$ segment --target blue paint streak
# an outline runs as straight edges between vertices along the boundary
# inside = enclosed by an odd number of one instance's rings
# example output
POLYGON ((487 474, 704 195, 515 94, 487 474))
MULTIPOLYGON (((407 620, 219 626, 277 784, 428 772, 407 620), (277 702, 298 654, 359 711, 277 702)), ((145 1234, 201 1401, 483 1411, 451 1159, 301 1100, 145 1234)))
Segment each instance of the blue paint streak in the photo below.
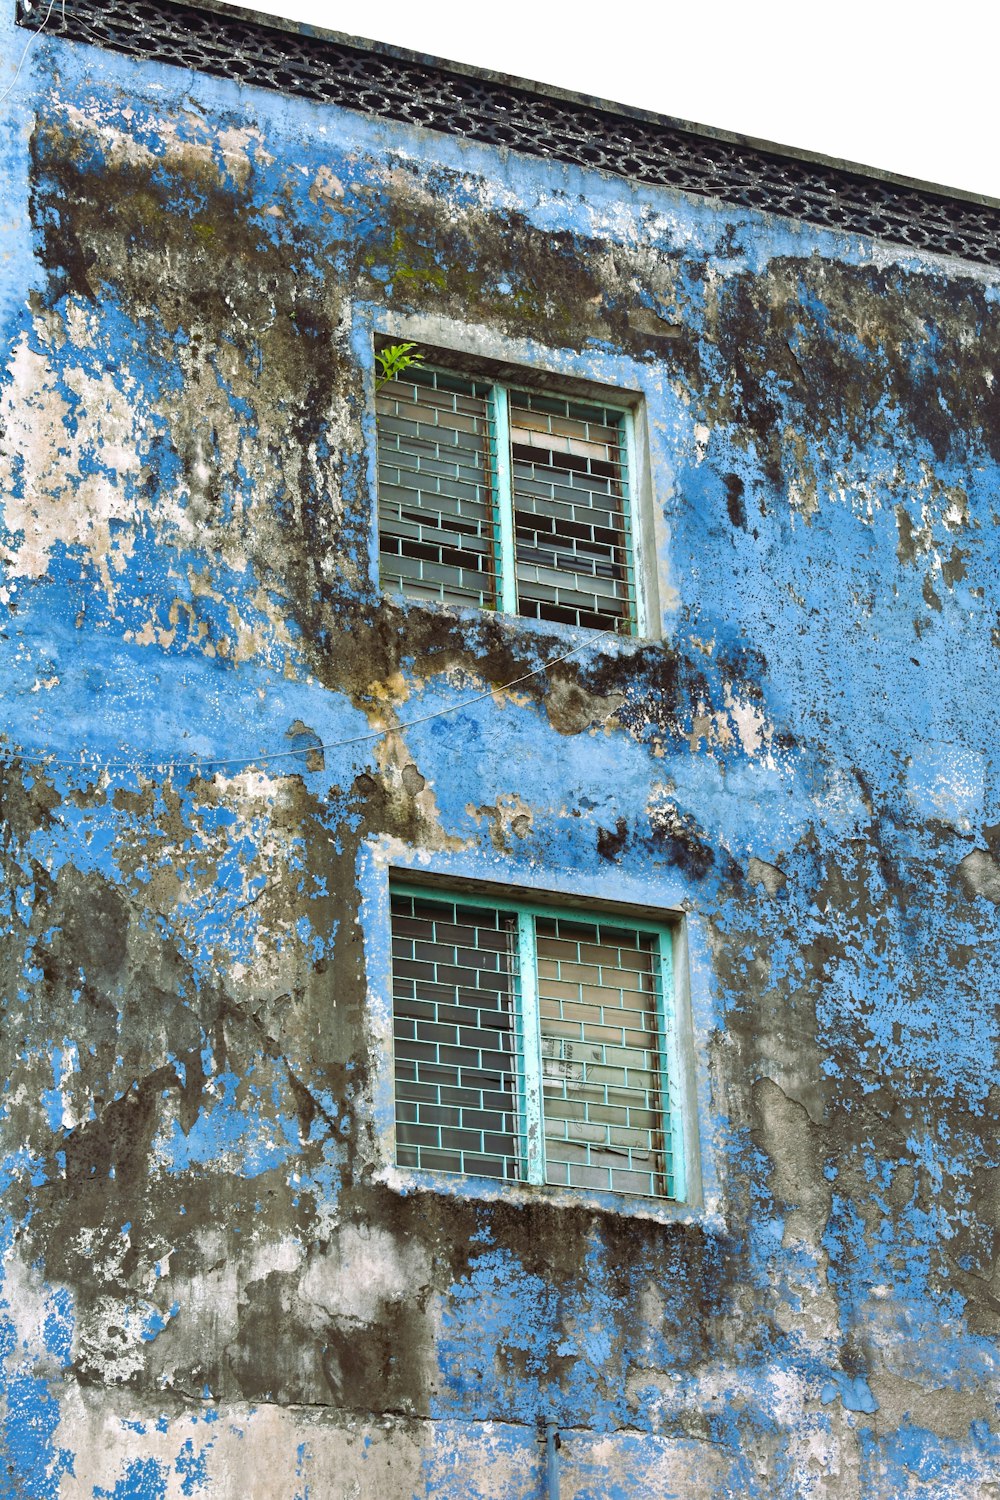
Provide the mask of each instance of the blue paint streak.
MULTIPOLYGON (((222 1166, 244 1177, 252 1178, 283 1165, 301 1149, 298 1121, 293 1115, 278 1114, 272 1119, 259 1108, 260 1093, 231 1071, 216 1075, 213 1081, 217 1092, 210 1106, 201 1111, 187 1135, 175 1120, 167 1136, 158 1139, 155 1150, 166 1172, 174 1174, 205 1166, 222 1166)), ((272 1089, 272 1103, 279 1099, 272 1089)))
POLYGON ((151 1458, 135 1459, 127 1465, 125 1472, 111 1492, 97 1485, 93 1491, 94 1500, 165 1500, 167 1490, 168 1474, 164 1465, 151 1458))

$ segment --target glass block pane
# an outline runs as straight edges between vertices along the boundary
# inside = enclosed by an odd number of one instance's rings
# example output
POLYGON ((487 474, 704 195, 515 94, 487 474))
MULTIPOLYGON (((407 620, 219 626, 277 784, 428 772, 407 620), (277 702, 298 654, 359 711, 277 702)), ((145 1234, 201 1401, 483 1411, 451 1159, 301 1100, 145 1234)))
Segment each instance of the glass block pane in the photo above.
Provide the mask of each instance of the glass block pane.
POLYGON ((662 1091, 661 1042, 657 1020, 657 944, 653 936, 608 924, 587 924, 571 918, 536 919, 537 962, 543 1074, 543 1105, 548 1182, 649 1196, 671 1196, 669 1121, 662 1091))
POLYGON ((520 1067, 514 1014, 515 924, 508 914, 464 905, 454 900, 391 894, 393 999, 397 1158, 400 1165, 518 1180, 521 1176, 518 1119, 518 1080, 520 1067))
POLYGON ((419 598, 457 604, 495 605, 494 555, 496 534, 490 458, 494 437, 488 386, 440 371, 416 370, 388 383, 377 393, 378 489, 381 583, 383 590, 419 598))
POLYGON ((518 612, 531 617, 629 633, 634 623, 635 582, 629 535, 628 483, 622 414, 538 393, 510 392, 510 418, 518 612))

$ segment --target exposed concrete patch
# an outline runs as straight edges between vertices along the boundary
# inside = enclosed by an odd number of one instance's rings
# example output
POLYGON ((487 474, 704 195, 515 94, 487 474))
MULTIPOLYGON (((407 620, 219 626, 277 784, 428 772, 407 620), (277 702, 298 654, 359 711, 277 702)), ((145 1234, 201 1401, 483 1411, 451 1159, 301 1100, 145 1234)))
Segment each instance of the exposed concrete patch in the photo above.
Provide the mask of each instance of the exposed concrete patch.
POLYGON ((751 855, 747 869, 747 876, 750 883, 763 889, 772 900, 779 895, 787 882, 787 875, 780 867, 751 855))
POLYGON ((554 679, 545 700, 546 712, 550 723, 560 734, 574 735, 592 727, 608 724, 625 700, 625 693, 599 694, 591 693, 578 684, 560 675, 554 679))
POLYGON ((967 894, 973 897, 981 896, 994 904, 1000 904, 1000 864, 988 850, 976 849, 967 854, 958 865, 957 874, 967 894))
POLYGON ((534 815, 532 807, 515 792, 499 798, 493 806, 478 806, 468 805, 467 811, 477 824, 485 819, 489 828, 490 838, 494 848, 500 853, 510 853, 514 846, 514 840, 523 840, 531 833, 534 815))

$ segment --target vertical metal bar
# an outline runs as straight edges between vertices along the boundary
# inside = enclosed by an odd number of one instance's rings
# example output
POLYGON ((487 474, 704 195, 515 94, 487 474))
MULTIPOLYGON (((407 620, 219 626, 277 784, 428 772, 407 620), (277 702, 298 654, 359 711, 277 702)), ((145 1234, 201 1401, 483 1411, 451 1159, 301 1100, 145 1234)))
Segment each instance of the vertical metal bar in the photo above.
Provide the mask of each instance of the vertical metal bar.
POLYGON ((622 488, 623 515, 626 544, 626 583, 633 634, 643 637, 649 633, 643 579, 645 559, 639 541, 639 529, 637 523, 637 503, 636 484, 638 475, 634 415, 628 410, 622 414, 623 441, 626 468, 625 481, 622 488))
POLYGON ((495 507, 494 528, 499 586, 497 608, 506 613, 516 613, 518 606, 517 593, 509 406, 508 392, 501 385, 493 385, 490 398, 494 416, 495 447, 494 460, 494 503, 495 507))
POLYGON ((543 1184, 545 1179, 544 1127, 542 1111, 543 1074, 534 918, 530 913, 520 912, 517 917, 518 931, 518 945, 519 1017, 521 1029, 522 1055, 523 1132, 527 1178, 530 1183, 543 1184))
POLYGON ((658 967, 656 989, 661 1119, 664 1137, 670 1142, 672 1166, 666 1185, 668 1196, 682 1201, 685 1195, 685 1173, 679 1063, 674 996, 673 951, 672 937, 669 931, 661 930, 658 935, 658 967))
POLYGON ((546 1474, 546 1485, 545 1492, 546 1500, 560 1500, 559 1436, 555 1419, 547 1418, 545 1425, 546 1474))

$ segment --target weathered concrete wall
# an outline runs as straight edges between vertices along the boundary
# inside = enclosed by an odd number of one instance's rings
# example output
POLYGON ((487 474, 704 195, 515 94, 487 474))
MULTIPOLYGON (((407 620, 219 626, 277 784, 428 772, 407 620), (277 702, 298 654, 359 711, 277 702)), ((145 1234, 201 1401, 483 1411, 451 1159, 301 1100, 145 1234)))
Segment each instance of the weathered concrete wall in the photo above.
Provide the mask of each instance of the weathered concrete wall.
POLYGON ((2 293, 3 1084, 0 1495, 98 1500, 379 1495, 536 1496, 540 1485, 539 1418, 561 1424, 564 1496, 970 1500, 999 1494, 997 908, 1000 903, 997 292, 981 272, 273 96, 42 39, 4 107, 2 293), (384 992, 370 934, 385 922, 385 864, 433 855, 445 867, 537 887, 650 895, 687 912, 705 1200, 673 1218, 618 1214, 571 1201, 398 1191, 384 1162, 384 992), (512 692, 461 705, 570 649, 573 631, 382 600, 373 575, 372 331, 471 331, 482 350, 645 393, 663 638, 653 644, 602 639, 512 692), (262 756, 375 732, 374 738, 291 761, 262 756), (404 732, 398 725, 446 706, 457 711, 404 732))

